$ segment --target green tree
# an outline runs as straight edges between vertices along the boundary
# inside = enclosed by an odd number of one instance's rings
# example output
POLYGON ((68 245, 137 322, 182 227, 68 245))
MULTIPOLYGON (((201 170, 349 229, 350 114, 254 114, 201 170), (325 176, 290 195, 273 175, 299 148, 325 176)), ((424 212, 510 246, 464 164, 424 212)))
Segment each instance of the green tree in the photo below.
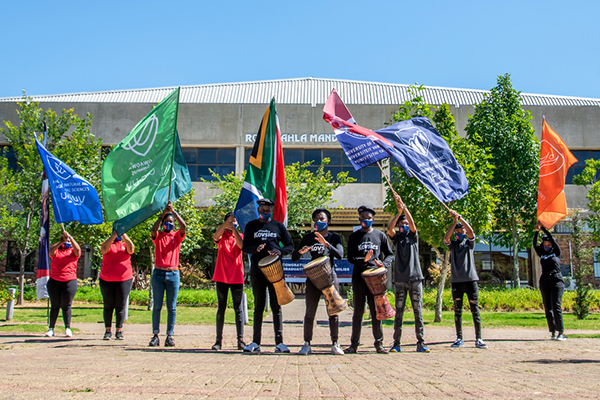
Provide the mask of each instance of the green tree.
POLYGON ((498 243, 513 249, 513 286, 518 287, 520 281, 518 253, 519 249, 529 246, 532 240, 536 216, 537 193, 539 170, 539 157, 540 145, 531 122, 532 115, 521 107, 520 92, 513 89, 509 73, 498 77, 497 84, 475 108, 475 113, 470 117, 466 127, 467 137, 487 153, 492 155, 492 163, 495 167, 494 175, 491 181, 493 186, 500 191, 496 212, 497 217, 494 229, 498 234, 493 238, 498 243))
POLYGON ((585 161, 587 165, 579 175, 574 176, 573 181, 576 185, 585 187, 588 191, 587 196, 589 213, 587 215, 586 221, 588 225, 592 230, 592 236, 595 241, 600 241, 600 164, 600 160, 589 159, 585 161))
MULTIPOLYGON (((450 207, 464 216, 472 226, 477 236, 485 237, 491 233, 494 218, 493 214, 496 201, 496 192, 490 184, 493 168, 490 162, 491 156, 470 141, 458 135, 454 119, 447 104, 443 104, 438 108, 427 104, 421 94, 424 86, 411 87, 412 99, 405 102, 392 117, 393 123, 419 116, 431 118, 437 130, 447 143, 464 170, 469 184, 469 192, 461 199, 453 202, 450 207)), ((443 242, 443 237, 452 221, 446 208, 415 178, 409 178, 397 163, 391 163, 392 184, 395 191, 400 195, 410 211, 416 223, 420 238, 432 246, 439 261, 433 267, 439 275, 437 291, 435 322, 441 321, 442 297, 448 272, 449 254, 443 242)), ((396 214, 397 210, 392 192, 388 190, 385 210, 396 214)))
MULTIPOLYGON (((18 304, 23 302, 24 269, 26 257, 37 249, 40 224, 42 165, 34 140, 34 133, 42 134, 45 121, 48 128, 48 139, 47 148, 99 189, 99 173, 101 166, 101 142, 90 133, 91 115, 81 118, 75 114, 73 109, 63 110, 60 115, 50 109, 43 110, 24 93, 23 100, 17 103, 17 114, 21 122, 19 126, 4 120, 5 127, 0 130, 10 145, 17 163, 16 171, 12 169, 5 158, 8 154, 9 149, 4 149, 4 156, 0 165, 1 194, 0 199, 0 231, 15 242, 20 255, 19 292, 18 304)), ((86 226, 73 222, 66 227, 81 244, 97 245, 102 240, 103 234, 108 228, 104 225, 86 226)), ((61 230, 59 226, 51 224, 50 238, 58 240, 61 230)), ((50 220, 54 221, 51 207, 50 220)))

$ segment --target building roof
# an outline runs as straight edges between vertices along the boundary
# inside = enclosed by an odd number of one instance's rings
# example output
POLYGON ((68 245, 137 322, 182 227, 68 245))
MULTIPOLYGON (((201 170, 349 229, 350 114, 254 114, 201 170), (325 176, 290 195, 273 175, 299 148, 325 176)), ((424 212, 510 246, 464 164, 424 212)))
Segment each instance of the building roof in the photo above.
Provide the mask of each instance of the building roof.
MULTIPOLYGON (((307 77, 303 78, 182 86, 180 99, 180 103, 200 104, 204 103, 237 104, 267 104, 274 95, 278 104, 309 104, 313 106, 324 104, 332 88, 336 89, 345 103, 351 105, 397 105, 413 98, 409 91, 411 85, 307 77)), ((175 87, 136 89, 32 96, 34 101, 46 103, 56 102, 67 103, 157 103, 169 94, 175 87)), ((480 90, 436 87, 426 87, 423 93, 424 99, 428 104, 437 105, 445 103, 456 106, 471 105, 481 102, 488 91, 480 90)), ((600 106, 600 99, 521 93, 522 103, 525 106, 600 106)), ((0 102, 11 102, 20 101, 21 97, 0 98, 0 102)))

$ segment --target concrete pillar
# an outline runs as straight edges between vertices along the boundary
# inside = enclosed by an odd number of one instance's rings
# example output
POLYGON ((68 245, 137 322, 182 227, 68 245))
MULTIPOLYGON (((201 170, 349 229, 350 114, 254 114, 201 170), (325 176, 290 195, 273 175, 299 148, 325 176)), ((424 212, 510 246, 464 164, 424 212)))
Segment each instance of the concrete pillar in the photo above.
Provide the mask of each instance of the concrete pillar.
POLYGON ((84 247, 84 265, 83 278, 84 280, 92 277, 92 271, 91 267, 92 257, 92 252, 90 247, 86 245, 84 247))
POLYGON ((11 300, 7 302, 6 316, 6 320, 9 321, 13 318, 14 304, 14 299, 16 291, 16 289, 12 288, 8 288, 8 292, 11 298, 11 300))

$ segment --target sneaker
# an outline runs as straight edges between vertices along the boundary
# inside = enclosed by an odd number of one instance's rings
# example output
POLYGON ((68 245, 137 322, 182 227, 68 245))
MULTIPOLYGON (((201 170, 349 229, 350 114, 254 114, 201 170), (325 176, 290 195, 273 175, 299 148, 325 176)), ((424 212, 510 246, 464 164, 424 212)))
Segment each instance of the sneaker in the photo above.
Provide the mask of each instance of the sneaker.
POLYGON ((389 352, 394 353, 400 353, 401 351, 401 346, 399 344, 395 344, 390 348, 389 352))
POLYGON ((457 338, 455 342, 451 345, 451 348, 460 348, 464 347, 464 343, 462 339, 458 338, 457 338))
POLYGON ((557 332, 555 331, 553 331, 551 335, 551 340, 557 340, 557 332))
POLYGON ((379 354, 388 354, 388 351, 384 348, 382 344, 379 344, 375 345, 376 352, 379 354))
POLYGON ((432 351, 429 348, 424 345, 418 345, 416 349, 417 352, 425 353, 429 353, 432 351))
POLYGON ((253 342, 252 343, 244 348, 243 351, 244 352, 246 353, 259 354, 261 350, 259 345, 257 343, 253 342))
POLYGON ((65 328, 65 336, 69 338, 70 338, 74 335, 73 334, 70 328, 65 328))
POLYGON ((115 335, 115 339, 118 340, 124 340, 124 337, 122 331, 117 331, 115 335))
POLYGON ((237 346, 238 350, 244 350, 245 347, 247 347, 246 343, 241 339, 238 339, 238 343, 237 346))
POLYGON ((343 350, 345 354, 356 354, 357 352, 357 347, 356 347, 352 345, 343 350))
POLYGON ((211 349, 216 351, 221 350, 222 346, 221 347, 221 342, 217 341, 211 348, 211 349))
POLYGON ((476 348, 483 349, 487 349, 488 347, 485 343, 481 338, 480 338, 476 340, 475 344, 476 348))
POLYGON ((338 342, 334 342, 331 348, 331 354, 336 355, 344 355, 344 352, 338 342))
POLYGON ((110 331, 106 331, 103 337, 103 340, 110 340, 111 336, 112 336, 110 331))
POLYGON ((290 351, 286 345, 282 343, 279 343, 275 348, 275 353, 290 353, 290 351))
POLYGON ((565 333, 559 332, 557 336, 556 340, 561 341, 566 341, 567 339, 565 335, 563 334, 565 333))
POLYGON ((54 335, 54 331, 51 327, 50 330, 49 328, 45 335, 47 337, 53 337, 54 335))
POLYGON ((173 336, 169 335, 167 335, 164 346, 167 347, 174 347, 175 345, 175 343, 173 339, 173 336))
POLYGON ((311 354, 311 347, 309 342, 304 342, 304 344, 298 354, 301 355, 307 355, 311 354))
POLYGON ((155 334, 152 338, 150 342, 149 341, 149 346, 152 347, 158 347, 160 343, 159 340, 158 334, 155 334))

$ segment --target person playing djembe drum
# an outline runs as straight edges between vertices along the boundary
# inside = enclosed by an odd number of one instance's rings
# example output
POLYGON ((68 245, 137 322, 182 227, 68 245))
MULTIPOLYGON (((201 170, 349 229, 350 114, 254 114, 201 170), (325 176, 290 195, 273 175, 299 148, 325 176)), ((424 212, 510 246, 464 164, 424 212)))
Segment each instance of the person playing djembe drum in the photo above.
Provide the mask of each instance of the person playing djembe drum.
POLYGON ((348 241, 348 261, 354 265, 352 277, 353 302, 352 333, 350 346, 343 351, 347 353, 356 353, 359 345, 365 302, 367 300, 370 309, 373 335, 375 340, 374 345, 377 353, 387 354, 387 350, 383 346, 383 336, 382 321, 377 318, 375 300, 362 276, 362 272, 371 269, 384 267, 389 269, 394 258, 392 250, 384 232, 372 228, 375 211, 371 208, 364 206, 359 206, 358 211, 361 229, 351 234, 348 241))
POLYGON ((294 250, 292 238, 282 223, 271 219, 274 203, 268 199, 260 199, 257 201, 259 218, 248 223, 245 228, 243 242, 243 251, 251 255, 251 264, 250 275, 254 299, 253 342, 244 348, 243 352, 254 353, 260 353, 263 313, 265 309, 267 289, 269 291, 270 303, 273 315, 273 324, 276 344, 275 353, 289 353, 289 349, 283 342, 282 334, 283 326, 281 306, 278 301, 274 286, 265 276, 259 267, 260 261, 269 256, 282 256, 290 253, 294 250))
MULTIPOLYGON (((318 208, 313 211, 312 215, 315 231, 304 235, 297 248, 292 254, 292 261, 298 261, 304 253, 310 252, 311 260, 315 260, 324 257, 329 257, 330 266, 333 274, 334 286, 339 293, 339 283, 336 275, 333 269, 334 262, 334 258, 341 259, 343 256, 343 250, 342 241, 340 235, 328 231, 328 225, 331 220, 331 213, 327 210, 323 208, 318 208)), ((316 287, 309 277, 307 277, 305 298, 306 304, 306 310, 304 320, 304 344, 299 353, 301 355, 307 355, 311 353, 311 343, 314 327, 314 321, 317 309, 322 293, 322 291, 316 287)), ((343 355, 344 353, 341 347, 338 343, 339 329, 338 322, 338 314, 329 315, 329 325, 332 344, 331 353, 335 355, 343 355)))

